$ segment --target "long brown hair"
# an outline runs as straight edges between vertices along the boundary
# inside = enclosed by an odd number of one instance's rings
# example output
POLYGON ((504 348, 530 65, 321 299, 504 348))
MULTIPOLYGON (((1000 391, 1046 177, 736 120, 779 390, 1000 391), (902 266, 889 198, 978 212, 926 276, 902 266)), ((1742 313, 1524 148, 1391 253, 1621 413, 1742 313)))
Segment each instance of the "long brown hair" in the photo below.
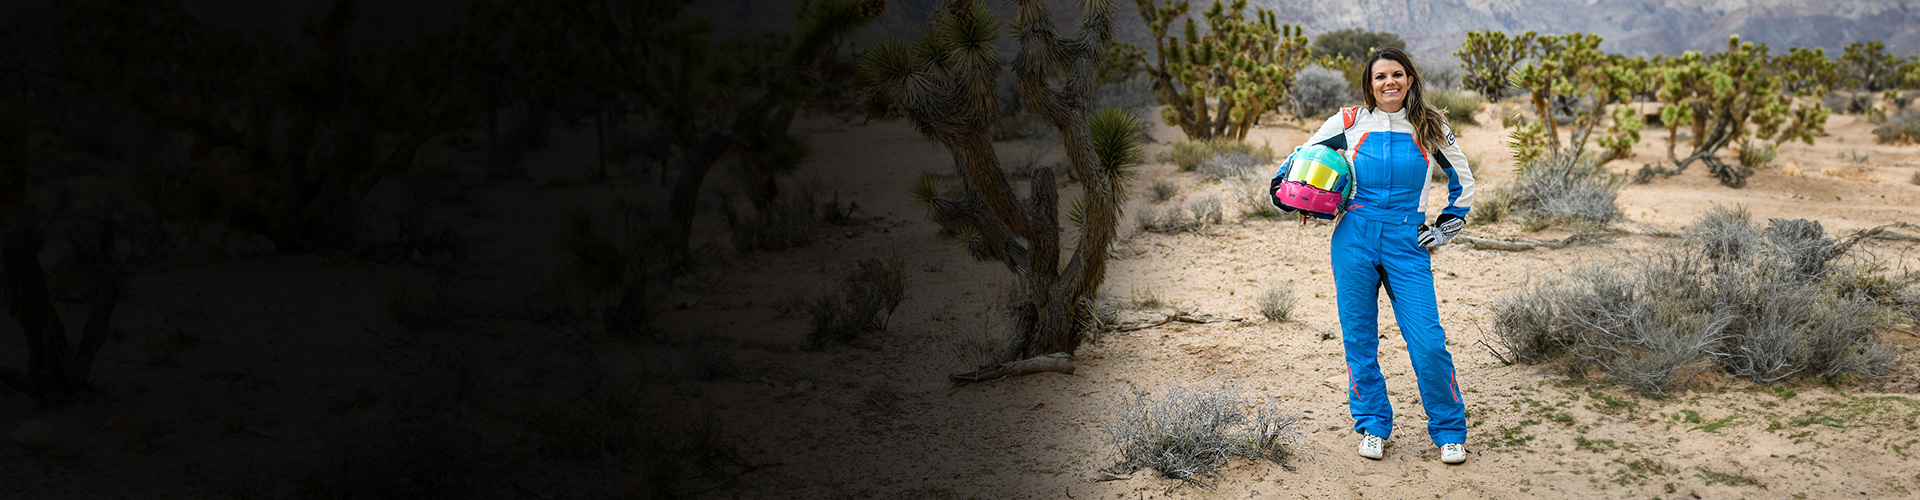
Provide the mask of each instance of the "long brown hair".
POLYGON ((1405 68, 1411 84, 1402 106, 1415 131, 1416 140, 1429 154, 1446 145, 1446 135, 1444 130, 1447 120, 1444 112, 1431 106, 1424 98, 1424 80, 1406 52, 1395 47, 1384 47, 1372 51, 1362 69, 1363 73, 1360 79, 1361 92, 1368 109, 1377 109, 1378 105, 1371 86, 1373 64, 1381 59, 1396 61, 1405 68))

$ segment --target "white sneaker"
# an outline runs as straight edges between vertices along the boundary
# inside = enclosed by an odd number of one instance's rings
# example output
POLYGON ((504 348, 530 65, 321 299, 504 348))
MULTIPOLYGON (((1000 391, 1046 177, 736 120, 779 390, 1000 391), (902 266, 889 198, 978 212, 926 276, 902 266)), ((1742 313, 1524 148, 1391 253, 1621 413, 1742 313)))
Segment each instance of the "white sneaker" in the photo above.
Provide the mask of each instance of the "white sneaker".
POLYGON ((1358 446, 1358 454, 1364 457, 1375 460, 1383 459, 1384 439, 1380 437, 1363 433, 1363 437, 1358 446))
POLYGON ((1466 461, 1466 451, 1462 443, 1446 443, 1441 446, 1441 462, 1448 464, 1458 464, 1466 461))

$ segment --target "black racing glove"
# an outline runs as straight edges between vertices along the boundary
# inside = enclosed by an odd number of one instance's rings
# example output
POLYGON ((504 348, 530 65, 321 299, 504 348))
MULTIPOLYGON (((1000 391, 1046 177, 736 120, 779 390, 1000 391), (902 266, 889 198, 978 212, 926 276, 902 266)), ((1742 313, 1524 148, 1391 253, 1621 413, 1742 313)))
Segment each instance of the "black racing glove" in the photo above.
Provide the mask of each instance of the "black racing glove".
POLYGON ((1290 213, 1295 211, 1295 209, 1284 204, 1277 194, 1284 180, 1284 176, 1277 175, 1270 181, 1270 185, 1267 191, 1272 205, 1284 213, 1290 213))
POLYGON ((1421 247, 1430 249, 1445 245, 1464 228, 1464 219, 1458 216, 1450 214, 1442 214, 1437 218, 1434 227, 1423 224, 1418 228, 1417 241, 1421 247))

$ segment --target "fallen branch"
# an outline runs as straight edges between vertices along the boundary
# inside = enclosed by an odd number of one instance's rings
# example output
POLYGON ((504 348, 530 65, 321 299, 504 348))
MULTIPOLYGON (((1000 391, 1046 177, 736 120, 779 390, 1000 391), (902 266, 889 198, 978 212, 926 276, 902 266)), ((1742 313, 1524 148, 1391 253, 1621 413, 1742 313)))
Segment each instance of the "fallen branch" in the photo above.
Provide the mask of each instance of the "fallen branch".
POLYGON ((968 373, 949 375, 950 381, 957 384, 974 383, 988 381, 1007 377, 1047 372, 1056 372, 1070 375, 1076 370, 1069 353, 1059 352, 1001 364, 995 367, 987 368, 968 373))
POLYGON ((1550 249, 1560 249, 1572 246, 1601 241, 1618 233, 1607 233, 1580 233, 1572 235, 1557 241, 1547 241, 1520 239, 1516 238, 1502 239, 1486 238, 1464 235, 1459 235, 1452 238, 1453 244, 1464 244, 1480 250, 1493 250, 1514 252, 1531 250, 1536 247, 1550 249))
POLYGON ((1510 359, 1506 356, 1502 355, 1499 351, 1483 339, 1477 341, 1481 346, 1485 347, 1494 357, 1504 365, 1510 366, 1515 363, 1516 359, 1510 359))
POLYGON ((1177 311, 1163 318, 1152 320, 1143 320, 1128 322, 1115 326, 1112 331, 1119 332, 1128 332, 1160 326, 1170 322, 1176 321, 1201 324, 1230 321, 1245 321, 1241 318, 1223 317, 1204 314, 1199 314, 1197 308, 1185 308, 1177 311))

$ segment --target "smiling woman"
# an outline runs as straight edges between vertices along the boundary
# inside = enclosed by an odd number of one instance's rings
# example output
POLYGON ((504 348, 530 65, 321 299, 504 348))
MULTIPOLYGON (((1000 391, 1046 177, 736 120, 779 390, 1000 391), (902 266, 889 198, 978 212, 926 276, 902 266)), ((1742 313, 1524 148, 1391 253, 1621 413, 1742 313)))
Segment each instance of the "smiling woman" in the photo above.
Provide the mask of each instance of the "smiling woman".
POLYGON ((1464 406, 1438 313, 1430 254, 1462 229, 1475 189, 1467 161, 1447 129, 1444 116, 1425 102, 1421 75, 1407 55, 1397 48, 1375 50, 1367 60, 1363 91, 1367 107, 1349 109, 1324 123, 1305 145, 1333 148, 1350 161, 1354 190, 1329 241, 1349 377, 1348 399, 1355 432, 1363 434, 1357 450, 1364 458, 1381 459, 1394 422, 1378 358, 1379 336, 1377 301, 1381 288, 1386 290, 1411 358, 1428 421, 1428 433, 1446 464, 1466 461, 1464 406), (1426 211, 1428 187, 1437 172, 1446 174, 1448 202, 1429 226, 1426 211))

